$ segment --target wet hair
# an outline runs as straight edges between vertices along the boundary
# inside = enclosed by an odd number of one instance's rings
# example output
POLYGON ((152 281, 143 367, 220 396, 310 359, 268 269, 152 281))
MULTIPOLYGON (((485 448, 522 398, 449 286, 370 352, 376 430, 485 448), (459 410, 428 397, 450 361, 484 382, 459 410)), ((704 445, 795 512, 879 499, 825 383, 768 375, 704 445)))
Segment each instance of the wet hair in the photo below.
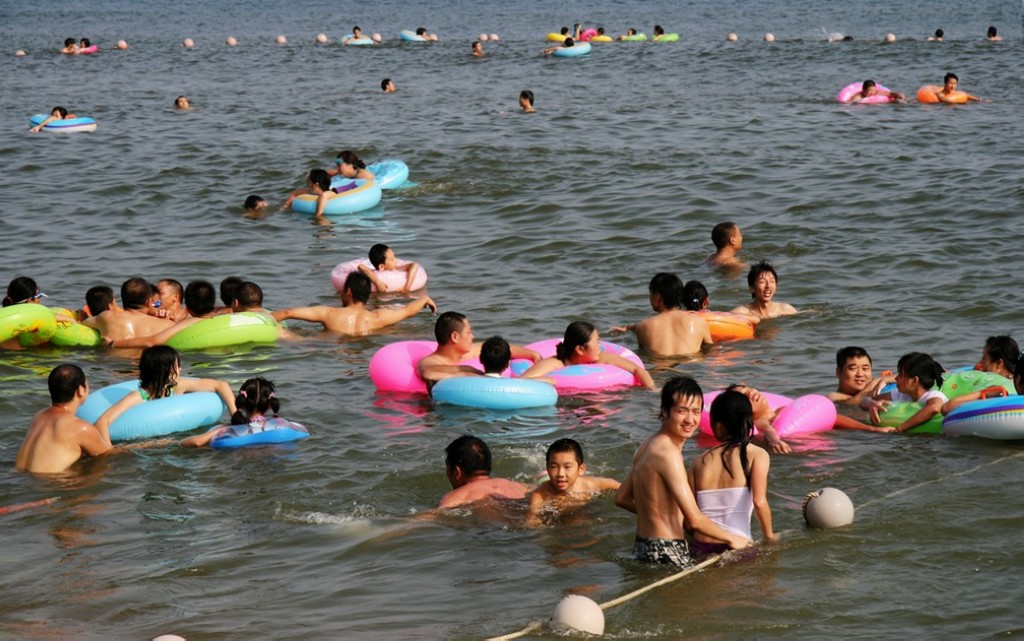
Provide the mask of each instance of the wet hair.
POLYGON ((631 36, 636 34, 637 33, 636 29, 631 27, 632 28, 627 28, 627 35, 631 36))
POLYGON ((174 103, 175 107, 177 107, 183 103, 183 102, 187 104, 188 100, 187 96, 183 95, 179 95, 175 100, 174 103))
POLYGON ((660 272, 653 277, 649 283, 649 293, 659 295, 665 307, 669 309, 681 309, 683 306, 683 284, 680 278, 676 274, 665 272, 660 272))
POLYGON ((665 383, 661 391, 661 403, 660 416, 664 418, 669 415, 678 400, 682 398, 697 398, 701 400, 701 405, 703 408, 703 393, 697 381, 690 377, 682 376, 675 376, 665 383))
POLYGON ((727 246, 734 235, 737 228, 736 223, 729 221, 716 224, 712 230, 711 237, 713 243, 718 251, 727 246))
POLYGON ((566 37, 563 43, 563 45, 567 47, 571 47, 574 46, 574 41, 572 37, 566 37))
POLYGON ((584 464, 584 457, 582 447, 576 440, 569 438, 563 438, 557 440, 550 445, 546 453, 546 463, 549 463, 553 454, 567 452, 571 452, 575 455, 578 465, 584 464))
POLYGON ((308 178, 311 183, 315 186, 318 186, 321 190, 326 192, 330 190, 330 177, 324 169, 317 168, 310 171, 308 178))
POLYGON ((1022 389, 1024 389, 1024 356, 1017 361, 1014 371, 1014 375, 1013 378, 1015 387, 1020 395, 1022 389))
POLYGON ((944 77, 944 81, 943 79, 944 84, 948 83, 951 79, 953 80, 957 80, 957 82, 959 82, 959 78, 958 77, 955 73, 949 72, 944 77))
POLYGON ((87 48, 91 46, 91 41, 87 38, 82 38, 81 41, 80 46, 83 48, 87 48))
POLYGON ((927 390, 941 386, 943 382, 943 367, 928 354, 917 352, 912 352, 904 355, 899 359, 896 370, 905 377, 911 378, 917 377, 922 387, 927 390))
POLYGON ((653 29, 653 32, 655 36, 662 35, 664 35, 664 31, 662 27, 659 25, 655 25, 653 29))
POLYGON ((265 415, 269 410, 276 416, 280 409, 280 403, 275 394, 275 387, 272 382, 262 377, 247 379, 240 388, 235 400, 236 410, 231 419, 231 425, 243 425, 249 423, 253 415, 265 415))
POLYGON ((133 277, 123 282, 120 289, 120 293, 122 304, 126 310, 140 310, 145 309, 148 305, 149 300, 152 295, 152 286, 144 278, 138 277, 133 277))
POLYGON ((534 93, 530 90, 523 90, 520 94, 520 99, 524 99, 527 100, 531 107, 534 105, 534 93))
POLYGON ((391 82, 391 78, 384 78, 381 82, 381 89, 382 91, 386 91, 387 87, 391 82))
POLYGON ((353 34, 357 33, 362 31, 360 27, 357 25, 358 26, 353 26, 352 30, 353 34))
POLYGON ((596 29, 598 35, 604 35, 605 31, 604 27, 598 27, 597 30, 596 29))
POLYGON ((350 273, 347 277, 344 283, 343 290, 347 290, 351 291, 353 299, 358 302, 365 304, 369 299, 372 289, 372 280, 366 275, 358 270, 350 273))
POLYGON ((365 169, 366 165, 355 153, 349 150, 344 150, 338 153, 337 158, 341 160, 343 163, 352 165, 358 169, 365 169))
POLYGON ((180 301, 183 300, 184 294, 184 289, 181 283, 174 279, 162 279, 157 283, 158 287, 162 283, 166 284, 169 287, 176 293, 180 301))
POLYGON ((377 243, 371 247, 368 253, 368 257, 372 267, 376 270, 380 268, 384 263, 386 259, 386 254, 390 247, 382 243, 377 243))
POLYGON ((745 485, 749 488, 749 484, 747 446, 750 442, 753 432, 754 424, 752 404, 748 397, 739 391, 732 389, 728 389, 717 396, 712 402, 710 408, 710 423, 713 428, 717 424, 724 425, 726 432, 726 439, 721 441, 725 446, 722 452, 722 459, 724 467, 731 477, 736 478, 729 466, 727 454, 731 448, 739 448, 741 466, 745 481, 745 485))
POLYGON ((243 278, 235 276, 230 276, 225 278, 220 282, 219 289, 220 298, 224 306, 230 306, 236 297, 236 291, 239 286, 245 282, 243 278))
POLYGON ((85 298, 86 306, 90 315, 95 316, 109 309, 114 302, 114 293, 111 287, 103 285, 91 287, 86 293, 85 298))
POLYGON ((852 35, 844 35, 842 39, 843 42, 853 41, 854 39, 852 35))
POLYGON ((567 35, 570 31, 569 27, 565 26, 563 26, 560 30, 560 34, 564 36, 567 35))
MULTIPOLYGON (((184 300, 186 308, 192 316, 197 317, 207 315, 215 309, 216 305, 216 299, 214 286, 207 281, 200 280, 189 282, 184 291, 184 300)), ((232 292, 232 299, 234 295, 232 292)))
POLYGON ((54 115, 54 111, 63 119, 67 117, 68 113, 67 109, 62 106, 55 106, 51 111, 51 115, 54 115))
POLYGON ((502 336, 493 336, 484 341, 481 348, 480 361, 484 368, 484 373, 500 373, 507 368, 511 359, 511 352, 509 343, 502 336))
POLYGON ((254 194, 247 197, 244 202, 244 208, 247 210, 254 210, 258 208, 260 203, 265 200, 263 197, 254 194))
POLYGON ((465 476, 470 476, 480 471, 490 474, 492 463, 491 453, 485 442, 480 438, 469 435, 464 435, 451 442, 445 449, 446 454, 445 463, 446 468, 451 471, 457 468, 461 470, 465 476))
POLYGON ((180 359, 176 350, 166 345, 159 345, 146 348, 141 354, 139 361, 139 387, 147 392, 151 399, 163 398, 171 395, 173 387, 172 377, 173 371, 176 365, 180 366, 180 359))
POLYGON ((48 377, 48 387, 52 404, 65 403, 72 401, 78 389, 86 385, 86 377, 82 369, 78 365, 64 363, 52 369, 48 377))
POLYGON ((1021 353, 1017 342, 1010 335, 991 336, 985 341, 984 350, 988 356, 990 361, 1002 361, 1004 367, 1012 372, 1020 358, 1021 353))
POLYGON ((842 369, 850 359, 861 357, 867 357, 869 364, 873 364, 870 356, 864 348, 857 346, 848 346, 840 349, 836 352, 836 365, 837 369, 842 369))
POLYGON ((259 285, 251 281, 247 281, 239 285, 235 292, 235 296, 234 300, 243 308, 259 308, 263 306, 263 292, 259 285))
POLYGON ((934 36, 937 38, 942 38, 944 35, 944 30, 940 28, 941 29, 936 29, 934 36))
POLYGON ((862 92, 866 92, 869 89, 876 86, 877 83, 873 80, 869 79, 864 81, 862 85, 862 92))
POLYGON ((64 41, 64 46, 67 47, 77 44, 75 38, 66 38, 64 41))
POLYGON ((706 288, 701 282, 694 280, 690 280, 683 286, 682 295, 682 302, 685 309, 691 311, 700 311, 705 308, 708 298, 708 293, 706 288))
POLYGON ((592 324, 586 321, 576 321, 569 324, 566 329, 562 341, 556 345, 555 357, 559 360, 565 362, 574 354, 577 347, 584 345, 590 340, 590 336, 596 331, 596 327, 592 324))
POLYGON ((761 261, 751 266, 747 276, 747 282, 749 287, 753 287, 762 274, 769 273, 775 277, 776 283, 778 282, 778 275, 772 264, 766 261, 761 261))
POLYGON ((991 38, 997 37, 997 30, 995 26, 989 26, 987 30, 986 37, 991 38))
POLYGON ((427 31, 425 27, 420 27, 416 29, 416 35, 423 36, 425 35, 427 31))
POLYGON ((3 307, 21 303, 33 297, 40 291, 34 279, 24 276, 19 276, 10 281, 7 289, 7 293, 2 302, 3 307))
POLYGON ((467 320, 466 316, 458 312, 449 311, 441 314, 436 321, 434 330, 436 342, 439 346, 449 344, 452 332, 461 331, 467 320))

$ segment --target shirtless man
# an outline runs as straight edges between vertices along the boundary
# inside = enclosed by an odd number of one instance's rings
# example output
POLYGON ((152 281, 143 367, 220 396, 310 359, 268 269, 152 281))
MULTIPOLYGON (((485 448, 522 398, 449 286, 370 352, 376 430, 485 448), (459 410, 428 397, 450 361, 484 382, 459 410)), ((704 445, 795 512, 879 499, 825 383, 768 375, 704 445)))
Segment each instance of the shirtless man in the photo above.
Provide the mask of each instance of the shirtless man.
POLYGON ((646 438, 635 453, 632 466, 616 495, 616 505, 638 515, 633 555, 642 561, 686 566, 692 563, 684 533, 685 529, 690 529, 724 541, 734 550, 752 545, 750 540, 722 529, 700 511, 688 483, 682 448, 686 440, 698 431, 703 405, 703 394, 697 382, 687 377, 674 377, 665 384, 661 396, 661 426, 657 433, 646 438))
POLYGON ((773 266, 764 260, 751 266, 747 278, 748 284, 753 301, 732 310, 732 313, 743 315, 755 323, 765 319, 797 314, 797 310, 791 304, 772 301, 777 289, 778 276, 773 266))
POLYGON ((848 346, 836 351, 836 375, 838 382, 837 390, 826 395, 829 399, 838 404, 858 406, 864 398, 870 398, 881 391, 881 387, 896 380, 890 375, 877 378, 873 377, 872 361, 870 356, 863 348, 855 346, 848 346))
POLYGON ((733 222, 724 222, 715 225, 711 235, 716 251, 705 260, 706 265, 723 268, 728 272, 736 272, 746 265, 735 256, 742 249, 743 237, 738 225, 733 222))
POLYGON ((112 339, 106 344, 112 348, 142 348, 165 344, 172 337, 183 329, 205 318, 211 318, 215 315, 216 293, 213 285, 206 281, 191 281, 185 289, 185 303, 189 316, 176 323, 170 324, 156 334, 137 336, 132 338, 112 339))
POLYGON ((48 384, 52 405, 36 414, 30 425, 25 439, 16 457, 16 468, 35 473, 51 474, 65 471, 84 455, 99 456, 113 449, 108 430, 102 430, 75 416, 76 411, 88 395, 89 389, 84 373, 77 365, 63 364, 53 368, 48 378, 48 384))
POLYGON ((687 355, 699 352, 703 345, 712 345, 713 341, 706 319, 699 314, 684 310, 683 297, 683 282, 674 274, 662 272, 655 275, 649 283, 650 305, 657 314, 640 322, 622 327, 612 327, 613 331, 635 331, 640 348, 659 355, 687 355))
POLYGON ((183 304, 183 297, 184 291, 183 287, 179 281, 172 279, 162 279, 156 284, 160 305, 161 316, 168 318, 174 322, 179 322, 189 315, 183 304))
POLYGON ((143 278, 135 277, 123 282, 120 291, 123 309, 110 308, 97 314, 96 310, 92 310, 95 315, 82 323, 97 329, 104 338, 113 341, 132 339, 137 337, 154 335, 172 326, 173 322, 169 319, 152 316, 148 313, 150 299, 152 295, 152 286, 143 278))
POLYGON ((490 477, 492 459, 490 451, 486 443, 477 437, 466 435, 456 439, 446 447, 446 475, 453 489, 441 498, 438 508, 449 508, 487 500, 501 499, 520 500, 525 498, 528 488, 524 484, 501 478, 490 477))
POLYGON ((356 271, 349 274, 343 286, 342 295, 343 307, 325 306, 318 306, 291 308, 273 312, 272 316, 279 322, 284 320, 293 319, 323 324, 324 330, 345 335, 364 335, 399 322, 418 314, 425 306, 436 314, 436 305, 430 297, 424 295, 400 309, 388 309, 368 310, 365 306, 370 297, 372 286, 370 278, 361 272, 356 271))

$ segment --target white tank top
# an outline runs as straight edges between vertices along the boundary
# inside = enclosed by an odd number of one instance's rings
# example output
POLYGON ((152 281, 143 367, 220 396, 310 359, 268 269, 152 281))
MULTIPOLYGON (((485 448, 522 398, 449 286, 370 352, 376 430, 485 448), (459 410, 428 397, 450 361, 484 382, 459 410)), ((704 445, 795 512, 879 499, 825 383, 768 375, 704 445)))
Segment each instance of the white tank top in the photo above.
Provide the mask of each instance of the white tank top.
POLYGON ((752 495, 748 487, 727 488, 697 491, 696 498, 698 506, 704 514, 722 528, 732 533, 751 538, 751 532, 750 521, 753 510, 752 495))

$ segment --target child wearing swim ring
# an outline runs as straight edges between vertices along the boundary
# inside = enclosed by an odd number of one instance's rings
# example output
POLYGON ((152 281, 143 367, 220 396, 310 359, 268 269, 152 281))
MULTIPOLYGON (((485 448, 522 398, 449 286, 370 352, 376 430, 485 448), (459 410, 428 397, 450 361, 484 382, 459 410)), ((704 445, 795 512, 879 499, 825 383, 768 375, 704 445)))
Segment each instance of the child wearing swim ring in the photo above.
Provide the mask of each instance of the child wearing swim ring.
POLYGON ((915 402, 921 407, 914 415, 896 427, 896 432, 904 432, 926 422, 940 412, 949 399, 939 389, 943 381, 942 375, 944 370, 930 355, 917 352, 911 352, 901 357, 897 366, 896 384, 899 391, 876 395, 861 406, 869 411, 872 423, 877 426, 881 423, 877 412, 888 405, 888 401, 899 402, 915 402))
MULTIPOLYGON (((698 457, 689 470, 688 479, 701 512, 722 528, 739 536, 751 538, 750 518, 753 512, 756 516, 766 542, 778 541, 778 535, 773 531, 771 510, 767 498, 770 455, 765 449, 750 443, 754 425, 753 407, 747 396, 735 390, 726 390, 715 398, 710 407, 710 422, 715 436, 720 444, 698 457)), ((729 545, 700 532, 695 532, 690 552, 698 558, 724 552, 730 549, 729 545)))
POLYGON ((389 292, 388 286, 377 276, 376 271, 406 271, 406 280, 404 285, 396 291, 403 292, 411 291, 413 283, 420 269, 419 265, 414 262, 401 260, 396 257, 394 251, 387 245, 379 243, 372 246, 368 253, 370 266, 360 263, 357 269, 368 277, 379 292, 389 292))
POLYGON ((180 379, 181 367, 178 352, 169 346, 159 345, 144 349, 139 360, 139 383, 138 388, 107 409, 95 423, 101 431, 108 430, 118 417, 130 408, 149 401, 192 392, 217 392, 232 415, 236 410, 235 399, 230 387, 226 382, 214 379, 180 379))
POLYGON ((345 178, 350 179, 360 179, 371 180, 375 179, 375 175, 367 169, 365 163, 353 152, 349 150, 345 150, 338 153, 335 162, 336 168, 327 170, 328 176, 335 176, 340 175, 345 178))
POLYGON ((73 119, 77 118, 75 114, 69 114, 66 108, 59 106, 54 107, 49 116, 37 125, 30 128, 29 132, 40 132, 48 123, 58 120, 73 119))
MULTIPOLYGON (((233 412, 230 425, 216 427, 203 434, 190 437, 181 441, 181 445, 188 447, 200 447, 208 445, 216 437, 227 434, 237 436, 256 433, 277 428, 285 421, 275 418, 280 410, 280 402, 276 395, 276 388, 272 382, 262 377, 247 379, 241 386, 234 402, 237 409, 233 412), (267 413, 272 413, 272 417, 267 417, 267 413)), ((288 426, 298 425, 289 421, 288 426)))
POLYGON ((596 363, 616 366, 633 374, 648 389, 655 389, 654 382, 645 368, 621 356, 602 350, 600 337, 594 325, 585 321, 577 321, 570 324, 567 328, 562 342, 558 343, 555 356, 541 359, 524 372, 523 377, 530 378, 543 377, 556 370, 573 365, 595 364, 596 363))

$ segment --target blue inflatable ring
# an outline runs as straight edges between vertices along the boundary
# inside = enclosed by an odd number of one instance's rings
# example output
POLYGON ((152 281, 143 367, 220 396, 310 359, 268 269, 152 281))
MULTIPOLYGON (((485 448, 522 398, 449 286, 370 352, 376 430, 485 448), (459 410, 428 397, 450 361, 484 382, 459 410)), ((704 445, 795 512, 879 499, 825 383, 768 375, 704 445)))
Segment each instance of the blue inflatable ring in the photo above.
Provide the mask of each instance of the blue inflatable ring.
MULTIPOLYGON (((148 438, 215 425, 219 422, 227 409, 218 394, 211 392, 198 392, 185 394, 176 394, 169 397, 153 400, 131 407, 119 416, 110 427, 110 437, 112 442, 124 441, 148 438)), ((113 385, 91 392, 85 401, 78 409, 76 416, 88 422, 95 423, 105 411, 130 393, 138 389, 138 381, 133 380, 113 385)))
POLYGON ((308 429, 301 424, 278 418, 267 419, 260 430, 249 433, 250 425, 229 426, 226 432, 214 438, 210 443, 211 447, 218 449, 232 449, 241 447, 285 443, 303 439, 310 436, 308 429))
POLYGON ((433 387, 431 394, 435 401, 459 406, 498 410, 511 410, 550 406, 557 402, 558 395, 554 386, 541 381, 518 378, 504 378, 473 376, 445 378, 433 387))

